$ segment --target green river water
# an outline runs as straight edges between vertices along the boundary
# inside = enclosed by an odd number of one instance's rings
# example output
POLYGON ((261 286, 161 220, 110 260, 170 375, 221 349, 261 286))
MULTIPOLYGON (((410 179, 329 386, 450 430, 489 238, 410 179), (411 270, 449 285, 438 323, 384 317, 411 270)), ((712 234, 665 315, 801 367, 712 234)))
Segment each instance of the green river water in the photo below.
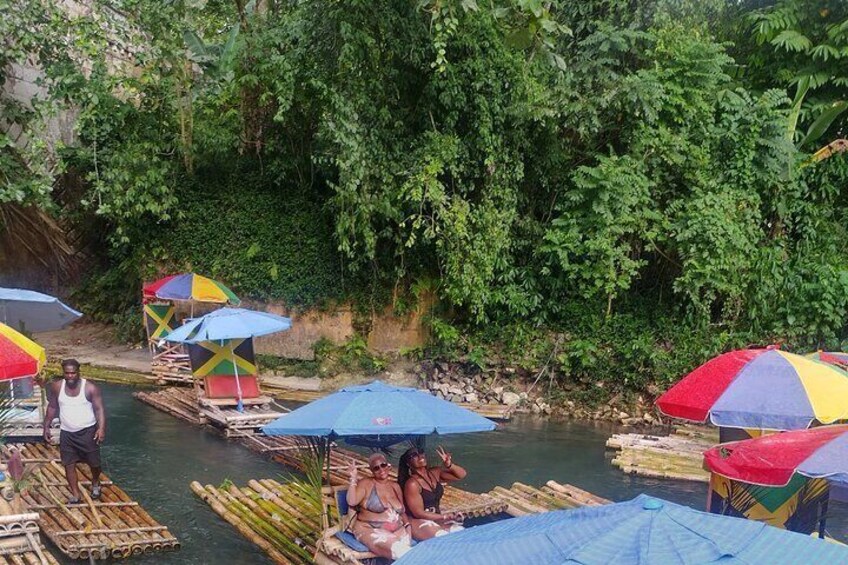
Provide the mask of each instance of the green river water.
MULTIPOLYGON (((108 436, 102 451, 105 472, 160 523, 167 525, 183 546, 178 552, 129 559, 132 564, 172 563, 198 564, 271 563, 263 553, 241 536, 194 495, 189 486, 192 480, 217 485, 227 478, 240 485, 254 478, 275 478, 288 473, 286 469, 237 444, 161 412, 133 398, 133 388, 101 383, 108 417, 108 436)), ((577 422, 555 422, 522 416, 489 433, 429 439, 429 448, 440 444, 453 453, 454 459, 468 470, 469 476, 459 486, 475 492, 487 491, 496 485, 508 486, 517 480, 536 487, 551 479, 571 484, 616 501, 625 500, 643 492, 702 509, 706 499, 706 485, 694 482, 647 479, 627 476, 611 466, 604 445, 607 438, 618 429, 614 425, 577 422)), ((845 504, 832 504, 827 528, 834 537, 845 539, 848 514, 845 504)))

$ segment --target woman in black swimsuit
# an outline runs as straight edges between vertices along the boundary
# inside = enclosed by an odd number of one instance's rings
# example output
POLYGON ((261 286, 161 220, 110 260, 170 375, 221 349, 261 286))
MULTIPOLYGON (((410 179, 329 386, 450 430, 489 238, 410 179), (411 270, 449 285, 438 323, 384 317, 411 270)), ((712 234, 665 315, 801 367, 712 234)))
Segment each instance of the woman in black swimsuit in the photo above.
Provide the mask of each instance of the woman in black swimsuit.
POLYGON ((451 512, 441 513, 440 502, 444 492, 444 483, 462 479, 467 475, 466 470, 453 463, 451 455, 439 447, 436 451, 443 463, 441 467, 428 467, 425 452, 416 448, 411 448, 405 452, 401 458, 398 471, 398 481, 403 489, 405 503, 410 517, 413 539, 423 540, 461 529, 463 527, 459 524, 460 514, 451 512))
POLYGON ((349 469, 350 482, 346 497, 348 505, 356 510, 357 518, 350 528, 355 537, 377 556, 396 560, 411 548, 410 530, 411 526, 405 512, 402 492, 398 484, 389 479, 390 465, 382 453, 376 453, 369 456, 368 464, 373 476, 359 480, 355 463, 351 462, 349 469))

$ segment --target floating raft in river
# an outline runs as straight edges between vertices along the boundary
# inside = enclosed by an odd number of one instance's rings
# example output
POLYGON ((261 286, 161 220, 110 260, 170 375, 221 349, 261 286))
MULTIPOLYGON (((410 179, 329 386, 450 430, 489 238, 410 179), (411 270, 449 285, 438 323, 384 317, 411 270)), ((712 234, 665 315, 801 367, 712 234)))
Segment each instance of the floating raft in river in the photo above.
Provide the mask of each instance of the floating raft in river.
POLYGON ((703 452, 719 443, 718 430, 714 428, 691 426, 681 426, 668 436, 661 436, 642 434, 615 434, 606 443, 607 447, 618 451, 611 463, 626 473, 655 478, 664 478, 709 482, 709 473, 703 469, 703 452))
POLYGON ((32 485, 22 499, 29 510, 39 514, 41 530, 63 553, 74 559, 96 559, 119 558, 179 548, 180 543, 164 526, 158 523, 140 506, 106 476, 101 474, 102 494, 100 500, 93 500, 88 493, 90 478, 88 467, 84 465, 77 467, 83 500, 80 504, 67 504, 70 494, 57 447, 34 443, 3 445, 2 460, 8 459, 10 447, 20 450, 23 464, 36 466, 32 485))
POLYGON ((551 480, 539 488, 533 487, 517 482, 508 489, 498 486, 483 496, 498 500, 506 505, 506 513, 515 517, 561 509, 570 509, 588 506, 598 506, 610 503, 609 500, 599 497, 589 492, 569 484, 561 484, 551 480))
MULTIPOLYGON (((322 538, 323 519, 321 501, 293 485, 280 483, 274 480, 266 479, 249 481, 247 486, 239 487, 230 484, 216 487, 195 482, 191 483, 191 489, 219 515, 239 531, 244 537, 264 550, 275 563, 285 564, 311 561, 317 551, 321 563, 359 563, 352 552, 335 537, 322 538)), ((471 496, 489 500, 489 508, 515 516, 547 511, 605 504, 609 501, 575 487, 550 481, 539 489, 515 482, 509 490, 499 487, 485 494, 464 493, 471 496)), ((442 504, 446 511, 468 511, 459 497, 449 501, 447 492, 442 504)))
POLYGON ((245 402, 244 411, 239 413, 233 406, 224 406, 210 400, 199 400, 196 390, 182 387, 169 387, 163 389, 133 393, 136 398, 167 413, 196 425, 211 425, 229 437, 242 437, 252 435, 261 427, 280 416, 280 412, 271 409, 266 405, 271 399, 263 399, 260 404, 252 404, 249 400, 245 402))
MULTIPOLYGON (((256 451, 270 455, 273 460, 293 469, 305 470, 303 454, 305 453, 303 444, 296 438, 291 436, 281 436, 271 437, 257 435, 243 439, 243 444, 256 451)), ((462 512, 470 518, 496 514, 505 510, 506 505, 483 495, 466 491, 447 485, 442 500, 443 507, 462 512)), ((367 473, 368 466, 365 457, 353 451, 335 446, 330 450, 330 483, 335 486, 341 486, 347 483, 347 471, 352 460, 362 472, 367 473)), ((391 476, 396 478, 396 471, 392 467, 391 476)), ((326 470, 324 478, 326 481, 326 470)))
POLYGON ((0 499, 0 565, 8 563, 34 565, 58 565, 58 561, 43 545, 39 533, 39 515, 33 512, 17 513, 5 499, 0 499))

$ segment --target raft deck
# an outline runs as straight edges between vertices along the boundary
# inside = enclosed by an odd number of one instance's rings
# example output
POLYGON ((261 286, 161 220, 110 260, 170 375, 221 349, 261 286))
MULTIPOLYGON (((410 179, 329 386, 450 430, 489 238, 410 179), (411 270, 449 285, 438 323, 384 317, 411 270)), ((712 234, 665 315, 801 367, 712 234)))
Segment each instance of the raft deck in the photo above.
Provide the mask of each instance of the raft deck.
POLYGON ((17 513, 5 499, 0 498, 0 565, 7 563, 35 565, 58 565, 58 561, 43 545, 39 534, 40 530, 38 523, 39 515, 33 512, 17 513))
POLYGON ((228 437, 244 437, 252 435, 260 428, 278 418, 282 413, 269 407, 270 398, 250 399, 244 400, 244 412, 238 412, 234 406, 227 406, 218 401, 207 399, 199 399, 196 389, 180 387, 170 387, 158 390, 134 392, 134 397, 156 408, 195 425, 208 425, 216 428, 228 437))
MULTIPOLYGON (((280 436, 272 437, 256 435, 246 439, 242 443, 249 448, 262 453, 269 454, 273 460, 293 469, 304 471, 304 444, 297 438, 290 436, 280 436)), ((461 513, 470 518, 481 517, 499 513, 506 510, 506 504, 499 500, 494 500, 481 494, 472 493, 447 485, 442 500, 442 506, 461 513)), ((342 486, 348 483, 347 471, 352 460, 363 473, 368 474, 367 459, 359 453, 334 445, 330 451, 330 483, 334 486, 342 486)), ((389 475, 396 480, 396 471, 393 467, 389 475)))
POLYGON ((660 436, 634 433, 613 435, 606 443, 607 447, 618 451, 611 463, 626 473, 655 478, 665 478, 705 482, 709 482, 709 473, 703 467, 703 452, 719 443, 718 429, 696 426, 681 426, 668 436, 660 436))
POLYGON ((102 495, 100 500, 92 500, 88 492, 90 485, 90 472, 86 465, 77 466, 83 500, 78 504, 67 504, 70 494, 57 446, 43 444, 5 444, 0 450, 3 460, 8 460, 9 448, 18 448, 24 465, 35 465, 33 484, 22 498, 28 509, 39 513, 42 532, 66 555, 74 559, 96 559, 119 558, 179 548, 180 543, 166 527, 156 522, 143 508, 116 485, 111 482, 105 474, 101 474, 102 495))
MULTIPOLYGON (((285 564, 311 561, 314 555, 317 563, 360 563, 355 554, 335 537, 322 538, 321 500, 291 484, 283 484, 271 479, 249 481, 247 486, 241 487, 229 484, 218 487, 192 482, 191 489, 220 516, 234 527, 247 539, 263 549, 275 563, 285 564)), ((561 509, 600 505, 610 502, 571 485, 549 481, 539 489, 515 482, 509 490, 498 486, 489 493, 478 495, 471 493, 466 494, 490 500, 490 508, 516 516, 561 509)), ((446 511, 457 511, 459 508, 447 501, 447 492, 444 504, 446 511)))

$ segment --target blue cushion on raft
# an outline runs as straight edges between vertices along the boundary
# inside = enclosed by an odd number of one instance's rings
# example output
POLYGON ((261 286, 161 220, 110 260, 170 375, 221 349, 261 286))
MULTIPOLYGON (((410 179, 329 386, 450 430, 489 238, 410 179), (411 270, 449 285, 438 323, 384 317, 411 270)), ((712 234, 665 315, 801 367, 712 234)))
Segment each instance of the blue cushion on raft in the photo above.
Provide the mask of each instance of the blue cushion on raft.
POLYGON ((368 552, 370 551, 367 546, 358 541, 352 533, 345 531, 340 531, 335 534, 336 537, 349 548, 355 551, 362 552, 368 552))

